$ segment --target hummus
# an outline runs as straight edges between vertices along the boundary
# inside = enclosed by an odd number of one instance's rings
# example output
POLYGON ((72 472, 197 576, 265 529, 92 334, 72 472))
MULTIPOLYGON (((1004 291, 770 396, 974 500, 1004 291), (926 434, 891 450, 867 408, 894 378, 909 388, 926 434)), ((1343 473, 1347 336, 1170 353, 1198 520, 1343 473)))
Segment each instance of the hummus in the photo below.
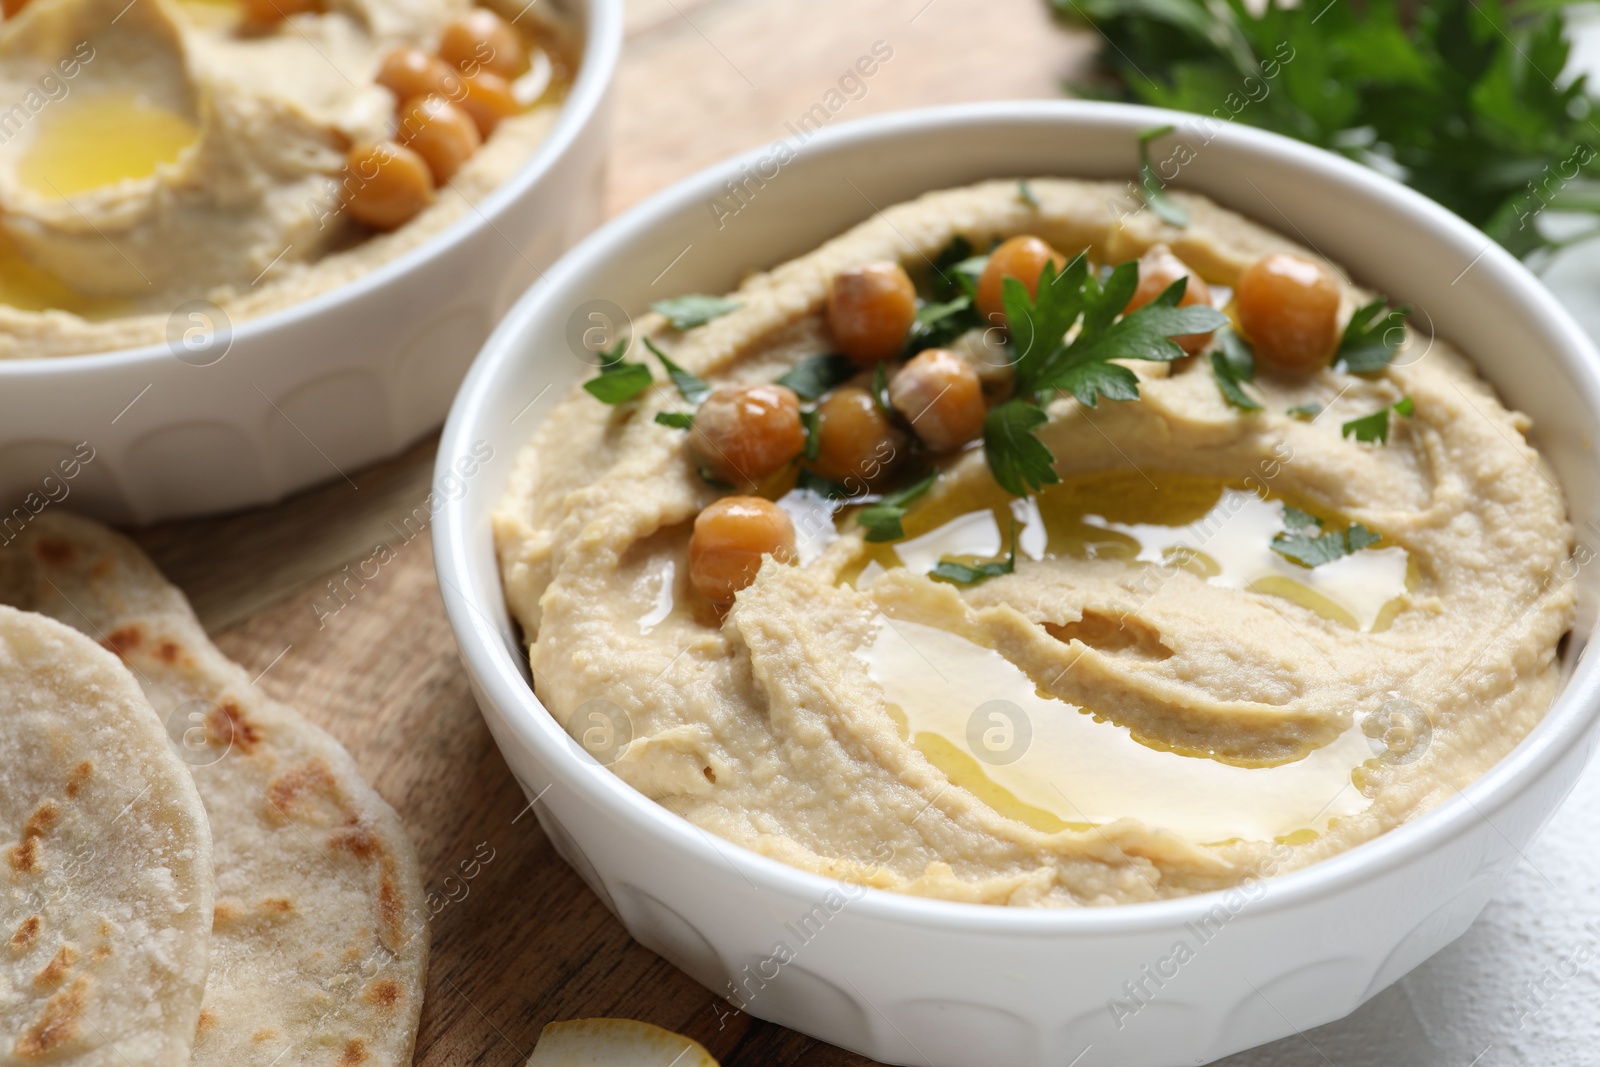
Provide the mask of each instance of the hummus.
POLYGON ((348 282, 415 247, 457 220, 522 166, 552 125, 566 78, 567 31, 528 12, 517 23, 535 46, 533 67, 517 86, 524 109, 503 121, 425 211, 394 232, 377 234, 358 225, 341 206, 340 187, 350 146, 394 136, 396 99, 373 81, 383 57, 398 45, 433 49, 445 24, 471 9, 471 0, 328 0, 324 11, 293 15, 270 28, 250 26, 233 0, 33 0, 0 27, 0 358, 31 358, 108 351, 163 341, 173 309, 190 300, 209 300, 235 322, 269 313, 348 282))
MULTIPOLYGON (((494 527, 507 600, 526 635, 536 694, 563 726, 626 782, 704 830, 809 871, 901 892, 993 904, 1064 906, 1138 902, 1230 887, 1317 861, 1367 841, 1449 798, 1511 750, 1542 717, 1560 686, 1559 644, 1573 622, 1572 536, 1560 487, 1527 436, 1530 420, 1505 408, 1451 345, 1409 331, 1391 365, 1378 373, 1257 374, 1249 388, 1262 410, 1244 413, 1226 402, 1207 359, 1126 364, 1139 375, 1141 399, 1088 407, 1058 396, 1039 432, 1063 481, 1023 500, 999 491, 977 446, 941 462, 937 481, 906 516, 903 540, 870 545, 852 515, 805 491, 782 496, 800 534, 794 566, 769 558, 724 614, 692 596, 684 569, 692 520, 721 493, 696 474, 681 430, 652 420, 684 403, 664 380, 630 404, 608 407, 577 390, 553 411, 520 457, 494 527), (1378 541, 1310 568, 1272 550, 1273 538, 1314 518, 1328 531, 1364 526, 1378 541), (1001 557, 1016 530, 1015 572, 960 586, 927 577, 940 557, 1001 557), (1388 440, 1360 440, 1342 426, 1388 409, 1388 440)), ((652 314, 635 323, 681 366, 714 382, 770 382, 805 357, 831 351, 823 310, 830 279, 844 269, 888 258, 918 276, 959 235, 979 249, 1019 233, 1038 234, 1060 251, 1118 264, 1162 241, 1209 282, 1219 307, 1245 268, 1267 253, 1314 254, 1198 196, 1177 194, 1191 221, 1175 229, 1112 184, 1036 178, 1024 199, 1013 181, 940 192, 889 209, 808 255, 745 281, 733 313, 680 333, 652 314)), ((952 345, 1003 387, 1005 352, 974 331, 952 345)), ((1341 280, 1343 317, 1371 297, 1341 280)))

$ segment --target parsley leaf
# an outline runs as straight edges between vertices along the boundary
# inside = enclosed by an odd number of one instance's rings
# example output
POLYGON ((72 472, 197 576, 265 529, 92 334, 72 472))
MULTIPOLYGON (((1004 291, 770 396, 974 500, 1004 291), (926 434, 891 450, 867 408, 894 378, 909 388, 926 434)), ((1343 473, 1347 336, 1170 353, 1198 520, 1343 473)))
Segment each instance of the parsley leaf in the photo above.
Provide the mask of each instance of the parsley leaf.
POLYGON ((776 384, 787 386, 803 400, 815 400, 833 388, 853 376, 857 368, 849 358, 840 354, 827 354, 807 358, 776 380, 776 384))
POLYGON ((1247 3, 1243 0, 1049 0, 1062 19, 1090 23, 1099 33, 1097 95, 1205 115, 1190 145, 1203 144, 1215 119, 1236 121, 1295 137, 1386 171, 1478 226, 1519 256, 1552 251, 1559 243, 1536 223, 1545 207, 1598 215, 1593 97, 1583 77, 1569 74, 1568 3, 1507 0, 1368 0, 1362 3, 1247 3))
POLYGON ((1230 329, 1225 327, 1215 332, 1216 346, 1210 354, 1213 373, 1220 392, 1228 403, 1242 411, 1257 411, 1262 409, 1262 405, 1242 389, 1242 383, 1253 380, 1255 367, 1253 353, 1247 343, 1230 329))
POLYGON ((1403 397, 1400 401, 1371 414, 1343 423, 1341 427, 1341 438, 1347 438, 1353 436, 1360 442, 1376 442, 1386 444, 1390 427, 1390 415, 1391 411, 1403 417, 1410 417, 1414 410, 1414 405, 1410 397, 1403 397))
POLYGON ((1035 197, 1027 180, 1018 181, 1017 196, 1018 201, 1036 211, 1040 209, 1040 204, 1035 197))
POLYGON ((1048 262, 1040 273, 1037 295, 1031 298, 1019 279, 1005 278, 1002 293, 1014 370, 1014 397, 990 411, 984 426, 985 453, 996 482, 1016 496, 1057 481, 1048 449, 1031 434, 1047 420, 1041 405, 1055 392, 1066 389, 1084 406, 1096 407, 1100 397, 1130 401, 1139 397, 1137 376, 1112 360, 1172 361, 1186 354, 1171 338, 1179 335, 1214 331, 1227 323, 1226 316, 1208 306, 1178 307, 1188 280, 1180 278, 1149 303, 1126 315, 1120 314, 1138 286, 1138 262, 1121 263, 1102 282, 1089 267, 1087 253, 1081 253, 1056 272, 1048 262))
POLYGON ((1014 496, 1023 496, 1060 480, 1054 469, 1054 459, 1046 446, 1032 435, 1032 431, 1047 422, 1047 416, 1041 408, 1024 400, 1012 399, 989 410, 984 422, 983 437, 988 464, 995 481, 1014 496))
POLYGON ((713 391, 710 384, 675 363, 648 338, 644 338, 644 343, 650 352, 654 354, 662 364, 668 376, 684 400, 692 404, 698 405, 713 391))
POLYGON ((924 303, 917 311, 907 349, 909 355, 928 348, 944 347, 969 330, 983 325, 970 295, 962 295, 945 302, 924 303))
POLYGON ((1285 505, 1283 515, 1283 524, 1286 531, 1302 530, 1308 527, 1319 527, 1323 525, 1322 520, 1299 508, 1289 505, 1285 505))
POLYGON ((686 412, 659 412, 653 417, 656 423, 673 428, 686 430, 692 427, 693 414, 686 412))
POLYGON ((863 540, 874 543, 900 540, 905 536, 902 521, 910 505, 928 491, 936 481, 939 472, 933 471, 917 482, 896 492, 883 496, 879 501, 863 508, 856 517, 860 525, 868 530, 863 540))
POLYGON ((1387 367, 1405 337, 1404 323, 1409 307, 1389 307, 1385 299, 1379 298, 1357 309, 1347 324, 1337 350, 1337 359, 1346 371, 1357 374, 1381 371, 1387 367))
POLYGON ((970 585, 990 578, 1014 573, 1017 543, 1017 529, 1014 519, 1011 528, 1009 555, 1007 559, 970 565, 949 559, 941 559, 929 573, 930 578, 955 584, 970 585))
POLYGON ((958 233, 933 260, 934 280, 933 288, 935 297, 940 300, 947 300, 963 292, 958 268, 973 257, 974 250, 970 241, 958 233))
POLYGON ((815 407, 801 410, 800 416, 804 437, 804 443, 802 453, 803 458, 808 461, 813 461, 818 458, 820 447, 820 415, 815 407))
MULTIPOLYGON (((1271 543, 1271 548, 1289 560, 1308 568, 1331 562, 1377 543, 1381 540, 1381 536, 1356 522, 1344 531, 1326 531, 1314 535, 1303 532, 1286 532, 1275 535, 1271 543)), ((1286 509, 1286 526, 1289 509, 1286 509)))
POLYGON ((848 489, 841 485, 814 473, 808 469, 802 468, 797 474, 796 488, 812 492, 831 500, 847 499, 851 495, 848 489))
POLYGON ((1189 212, 1184 206, 1171 199, 1165 191, 1165 184, 1155 169, 1149 154, 1150 142, 1173 132, 1175 127, 1166 125, 1142 131, 1138 137, 1139 160, 1139 191, 1144 202, 1162 220, 1175 227, 1186 227, 1189 221, 1189 212))
POLYGON ((610 351, 601 354, 601 363, 598 376, 585 382, 582 387, 598 400, 610 405, 616 405, 632 399, 652 385, 653 378, 648 367, 641 363, 629 363, 623 358, 628 342, 624 338, 610 351))
POLYGON ((1314 403, 1309 403, 1289 408, 1286 413, 1295 418, 1304 421, 1314 420, 1324 409, 1322 405, 1314 403))
POLYGON ((667 318, 673 329, 681 331, 699 326, 738 309, 742 305, 737 301, 723 297, 700 294, 690 294, 651 303, 651 309, 667 318))
POLYGON ((871 381, 870 391, 875 404, 881 412, 892 419, 895 414, 889 402, 887 393, 888 381, 886 362, 880 361, 875 367, 871 381))

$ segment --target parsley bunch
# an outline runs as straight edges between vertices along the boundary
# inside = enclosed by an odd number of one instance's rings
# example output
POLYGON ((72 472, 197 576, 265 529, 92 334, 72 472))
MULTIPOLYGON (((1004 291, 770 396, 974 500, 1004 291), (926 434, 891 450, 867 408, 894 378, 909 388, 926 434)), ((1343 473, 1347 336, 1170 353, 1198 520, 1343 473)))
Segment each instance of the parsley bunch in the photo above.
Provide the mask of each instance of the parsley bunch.
POLYGON ((1111 360, 1173 361, 1186 355, 1172 337, 1213 331, 1227 324, 1224 314, 1207 306, 1178 307, 1187 283, 1181 277, 1152 302, 1126 315, 1120 314, 1138 288, 1138 261, 1121 263, 1101 282, 1082 252, 1057 272, 1048 263, 1041 274, 1035 299, 1018 279, 1007 277, 1001 295, 1013 352, 1014 397, 992 409, 986 417, 983 436, 988 463, 997 483, 1017 497, 1058 481, 1050 451, 1032 433, 1048 420, 1043 407, 1057 391, 1068 391, 1083 405, 1095 408, 1100 397, 1130 401, 1139 398, 1137 375, 1111 360))
POLYGON ((1569 52, 1559 0, 1421 0, 1402 9, 1394 0, 1310 0, 1292 7, 1273 0, 1257 15, 1241 0, 1048 0, 1064 18, 1089 23, 1104 36, 1099 58, 1102 81, 1079 91, 1206 115, 1197 133, 1218 121, 1240 121, 1311 142, 1388 172, 1464 217, 1521 257, 1559 246, 1535 222, 1544 208, 1600 215, 1595 144, 1600 138, 1584 78, 1563 76, 1569 52))

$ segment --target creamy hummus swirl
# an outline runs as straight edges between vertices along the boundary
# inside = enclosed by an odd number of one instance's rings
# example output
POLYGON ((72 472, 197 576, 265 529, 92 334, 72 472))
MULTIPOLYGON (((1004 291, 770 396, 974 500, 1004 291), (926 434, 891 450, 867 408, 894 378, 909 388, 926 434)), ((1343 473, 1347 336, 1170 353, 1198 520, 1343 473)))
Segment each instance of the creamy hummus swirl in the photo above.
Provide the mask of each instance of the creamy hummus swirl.
MULTIPOLYGON (((614 409, 577 390, 546 419, 520 457, 494 527, 507 600, 526 635, 537 696, 576 738, 598 713, 625 736, 604 758, 626 782, 707 831, 810 871, 907 893, 1012 905, 1114 904, 1205 892, 1302 866, 1362 843, 1449 798, 1508 752, 1543 716, 1559 686, 1558 644, 1573 622, 1572 535, 1560 486, 1528 439, 1529 419, 1506 409, 1448 342, 1411 335, 1383 374, 1256 375, 1263 411, 1243 415, 1223 401, 1206 360, 1137 365, 1142 399, 1087 408, 1058 397, 1041 432, 1071 495, 1010 505, 1025 530, 1014 573, 964 587, 927 578, 916 539, 953 516, 1005 514, 980 449, 958 454, 907 521, 908 539, 887 556, 849 520, 801 526, 800 564, 768 562, 723 617, 691 596, 684 569, 691 520, 719 494, 698 477, 678 431, 652 419, 683 404, 666 382, 614 409), (1322 567, 1286 584, 1226 572, 1263 554, 1288 502, 1337 524, 1359 522, 1383 538, 1366 556, 1391 585, 1380 610, 1326 608, 1316 594, 1322 567), (1387 444, 1344 437, 1340 425, 1410 397, 1412 415, 1394 414, 1387 444), (1162 535, 1182 525, 1222 573, 1161 555, 1162 535), (1028 752, 1011 763, 978 750, 991 727, 1030 734, 1028 752), (1106 544, 1151 538, 1136 555, 1065 545, 1066 528, 1091 531, 1106 544), (1123 516, 1132 485, 1165 517, 1123 516), (980 711, 992 697, 1023 715, 1021 724, 980 711)), ((808 255, 746 280, 733 313, 680 335, 653 314, 636 323, 684 367, 715 382, 769 382, 806 356, 830 350, 822 311, 830 278, 842 269, 890 258, 917 274, 958 234, 979 247, 1022 232, 1117 263, 1163 241, 1216 287, 1231 287, 1245 267, 1270 251, 1313 254, 1201 197, 1178 194, 1193 216, 1186 229, 1166 226, 1114 184, 1034 178, 1032 206, 1006 181, 935 193, 889 209, 808 255)), ((976 361, 1004 362, 975 332, 956 346, 976 361)), ((1346 311, 1369 297, 1344 282, 1346 311)))

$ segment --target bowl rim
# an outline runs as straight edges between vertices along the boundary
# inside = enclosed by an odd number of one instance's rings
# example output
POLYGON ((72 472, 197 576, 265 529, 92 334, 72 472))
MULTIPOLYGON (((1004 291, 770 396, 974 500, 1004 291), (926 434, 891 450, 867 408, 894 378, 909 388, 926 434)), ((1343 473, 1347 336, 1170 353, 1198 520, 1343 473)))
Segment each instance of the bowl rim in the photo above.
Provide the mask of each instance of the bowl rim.
MULTIPOLYGON (((584 43, 577 76, 549 132, 515 171, 469 211, 415 247, 347 281, 276 310, 244 320, 233 328, 233 344, 237 345, 316 316, 344 302, 354 302, 456 248, 484 226, 492 227, 509 205, 542 180, 598 113, 613 80, 624 33, 624 0, 573 0, 584 14, 584 43)), ((172 353, 164 341, 135 347, 94 353, 0 360, 0 378, 22 378, 136 366, 169 357, 172 353)))
MULTIPOLYGON (((518 359, 525 326, 571 277, 649 228, 720 189, 723 180, 767 153, 765 144, 714 164, 662 190, 609 221, 569 251, 520 298, 486 342, 459 390, 439 442, 434 487, 446 503, 435 520, 435 564, 443 600, 467 671, 517 740, 539 751, 554 782, 575 789, 610 818, 624 821, 697 862, 730 864, 757 889, 813 901, 846 883, 783 863, 706 832, 639 793, 586 753, 581 756, 527 684, 518 657, 470 593, 476 531, 465 515, 469 495, 441 492, 453 458, 467 447, 502 367, 518 359)), ((1590 734, 1600 710, 1600 663, 1582 656, 1542 721, 1511 751, 1454 797, 1367 842, 1300 869, 1258 880, 1264 891, 1246 907, 1267 914, 1310 903, 1401 868, 1463 835, 1490 817, 1535 787, 1549 769, 1590 734)), ((1274 162, 1318 167, 1373 198, 1388 199, 1419 226, 1484 248, 1477 262, 1491 266, 1508 297, 1549 320, 1558 339, 1556 358, 1591 410, 1600 411, 1600 351, 1542 283, 1505 249, 1446 208, 1386 176, 1324 150, 1263 130, 1231 123, 1215 134, 1274 162)), ((1237 887, 1169 899, 1102 907, 1030 908, 942 900, 864 887, 849 909, 866 918, 947 932, 1018 937, 1045 934, 1161 933, 1202 917, 1237 887)), ((1087 124, 1137 129, 1194 119, 1186 113, 1126 104, 1065 100, 967 103, 893 112, 824 128, 807 146, 808 153, 856 149, 887 135, 928 135, 972 125, 1006 122, 1068 127, 1087 124)), ((499 588, 498 560, 487 563, 499 588)))

